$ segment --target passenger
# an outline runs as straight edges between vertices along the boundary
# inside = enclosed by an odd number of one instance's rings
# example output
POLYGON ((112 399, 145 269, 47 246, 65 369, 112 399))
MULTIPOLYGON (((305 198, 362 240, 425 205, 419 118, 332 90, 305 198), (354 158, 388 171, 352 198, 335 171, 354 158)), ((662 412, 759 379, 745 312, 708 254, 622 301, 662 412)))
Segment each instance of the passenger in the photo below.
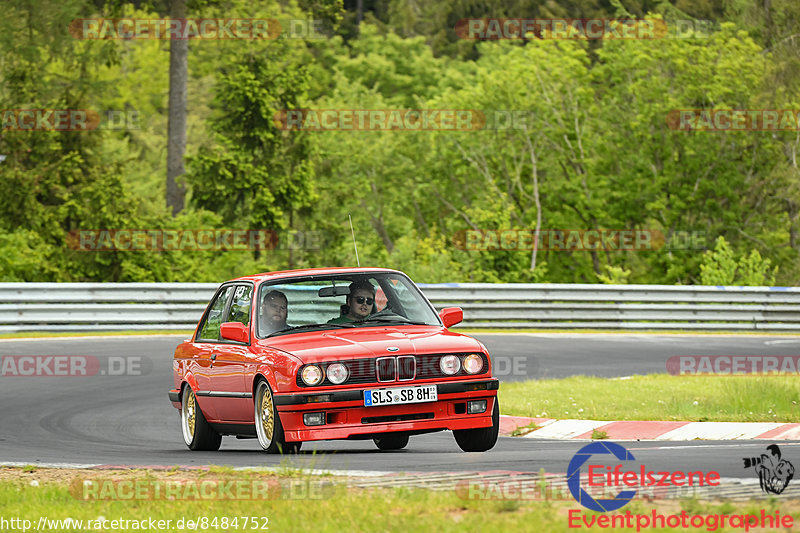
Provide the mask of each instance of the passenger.
POLYGON ((283 292, 277 290, 273 290, 266 294, 262 301, 260 316, 260 330, 262 335, 266 335, 291 327, 287 325, 288 308, 288 300, 286 296, 283 292))
POLYGON ((329 320, 328 323, 334 324, 351 322, 367 318, 373 311, 375 299, 375 288, 368 280, 361 280, 350 283, 346 306, 342 305, 341 314, 339 317, 329 320))

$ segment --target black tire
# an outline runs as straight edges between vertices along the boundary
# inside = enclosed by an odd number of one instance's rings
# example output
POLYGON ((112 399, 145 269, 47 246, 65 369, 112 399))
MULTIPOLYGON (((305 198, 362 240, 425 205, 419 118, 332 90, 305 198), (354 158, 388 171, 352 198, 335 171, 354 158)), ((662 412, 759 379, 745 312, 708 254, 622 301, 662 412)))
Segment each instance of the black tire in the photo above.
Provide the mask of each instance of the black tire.
POLYGON ((388 434, 388 435, 373 439, 376 446, 381 450, 399 450, 405 448, 409 441, 409 434, 398 433, 396 434, 388 434))
POLYGON ((222 436, 212 429, 199 406, 195 395, 190 385, 187 384, 184 388, 181 400, 181 408, 180 412, 182 433, 185 443, 190 450, 197 451, 215 451, 219 449, 221 444, 222 436))
POLYGON ((453 433, 458 446, 465 452, 484 452, 489 450, 494 447, 498 438, 499 430, 499 403, 495 397, 492 415, 492 426, 488 428, 483 428, 460 430, 454 430, 453 433))
POLYGON ((270 387, 266 381, 262 380, 257 384, 254 399, 256 433, 261 446, 267 453, 278 454, 287 454, 298 453, 303 442, 285 442, 284 433, 280 419, 278 415, 270 387))

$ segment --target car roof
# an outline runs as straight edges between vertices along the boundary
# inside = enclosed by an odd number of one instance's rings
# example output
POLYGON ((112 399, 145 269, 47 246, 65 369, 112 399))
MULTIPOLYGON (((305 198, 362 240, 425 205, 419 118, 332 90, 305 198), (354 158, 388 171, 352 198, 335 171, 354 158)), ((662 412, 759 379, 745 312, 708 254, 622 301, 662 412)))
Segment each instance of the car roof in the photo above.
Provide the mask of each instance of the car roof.
POLYGON ((341 274, 358 273, 401 273, 397 270, 382 268, 367 268, 339 267, 337 268, 317 268, 279 271, 273 272, 268 272, 241 277, 228 281, 246 281, 261 282, 282 279, 315 275, 341 274))

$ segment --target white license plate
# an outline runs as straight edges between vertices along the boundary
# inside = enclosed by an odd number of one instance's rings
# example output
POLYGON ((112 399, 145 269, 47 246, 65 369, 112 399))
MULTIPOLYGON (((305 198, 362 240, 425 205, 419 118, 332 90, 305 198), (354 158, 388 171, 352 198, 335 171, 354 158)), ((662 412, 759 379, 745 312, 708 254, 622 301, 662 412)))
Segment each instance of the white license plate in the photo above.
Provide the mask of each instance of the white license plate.
POLYGON ((364 406, 375 406, 418 403, 437 401, 437 389, 435 385, 424 385, 422 386, 415 386, 368 390, 364 390, 364 406))

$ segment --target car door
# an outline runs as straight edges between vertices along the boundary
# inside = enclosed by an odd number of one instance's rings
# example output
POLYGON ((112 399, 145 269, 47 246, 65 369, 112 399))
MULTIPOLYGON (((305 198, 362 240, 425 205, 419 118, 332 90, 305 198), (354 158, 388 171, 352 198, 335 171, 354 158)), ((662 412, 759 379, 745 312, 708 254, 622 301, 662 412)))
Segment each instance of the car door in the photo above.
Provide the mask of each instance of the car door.
POLYGON ((188 369, 194 376, 198 386, 196 393, 198 402, 206 418, 210 421, 219 421, 219 399, 214 393, 216 387, 211 374, 213 362, 220 354, 220 349, 225 347, 220 344, 220 327, 226 316, 234 291, 234 285, 228 285, 221 288, 213 300, 199 328, 196 336, 191 346, 191 360, 188 365, 188 369))
MULTIPOLYGON (((209 369, 209 380, 213 388, 218 419, 223 422, 239 423, 253 420, 253 410, 252 389, 246 384, 245 375, 246 366, 250 358, 250 342, 245 343, 219 338, 213 350, 211 363, 209 369)), ((223 322, 240 322, 249 328, 252 315, 253 283, 240 283, 233 286, 232 296, 223 322)))

